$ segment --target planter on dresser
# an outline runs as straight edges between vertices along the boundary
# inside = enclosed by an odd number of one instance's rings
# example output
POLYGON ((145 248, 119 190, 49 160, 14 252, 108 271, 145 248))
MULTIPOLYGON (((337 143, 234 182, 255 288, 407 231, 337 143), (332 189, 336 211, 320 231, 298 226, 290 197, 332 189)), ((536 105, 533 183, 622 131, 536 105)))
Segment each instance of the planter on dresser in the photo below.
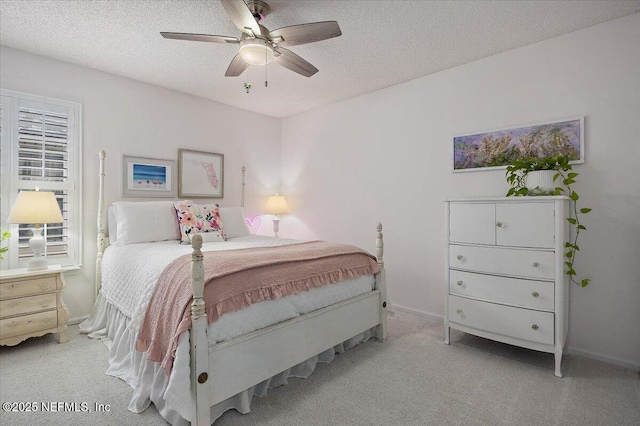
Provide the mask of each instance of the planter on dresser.
POLYGON ((448 286, 445 308, 445 343, 449 344, 450 327, 481 337, 555 354, 555 375, 561 377, 561 360, 566 338, 568 322, 568 280, 564 272, 564 244, 569 238, 566 218, 568 213, 569 198, 560 196, 470 199, 450 200, 446 202, 446 229, 447 243, 446 282, 448 286))
POLYGON ((556 170, 537 170, 535 171, 529 171, 525 176, 525 185, 530 192, 535 194, 535 191, 540 191, 546 193, 552 193, 561 181, 560 179, 557 186, 554 181, 554 177, 557 172, 556 170))

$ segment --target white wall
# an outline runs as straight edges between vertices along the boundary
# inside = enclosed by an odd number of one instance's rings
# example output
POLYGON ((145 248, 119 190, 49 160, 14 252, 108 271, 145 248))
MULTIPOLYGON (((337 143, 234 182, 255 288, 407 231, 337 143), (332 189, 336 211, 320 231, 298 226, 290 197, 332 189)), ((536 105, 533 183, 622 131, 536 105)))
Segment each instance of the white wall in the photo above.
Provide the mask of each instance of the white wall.
MULTIPOLYGON (((106 203, 122 198, 122 155, 127 155, 177 160, 178 147, 225 154, 224 186, 224 199, 218 200, 222 206, 237 206, 240 202, 241 165, 247 165, 247 214, 257 214, 267 195, 277 190, 280 180, 280 120, 231 107, 133 80, 0 46, 0 84, 1 88, 82 103, 83 107, 82 207, 83 227, 83 268, 76 274, 66 274, 67 288, 64 293, 64 299, 70 310, 70 319, 88 315, 93 304, 97 228, 98 152, 103 149, 107 151, 106 168, 106 203)), ((238 90, 238 96, 246 96, 243 90, 238 90)))
POLYGON ((581 235, 581 251, 576 266, 579 273, 593 280, 586 289, 571 286, 569 348, 575 353, 604 358, 636 369, 640 365, 640 51, 640 13, 505 53, 282 120, 282 192, 288 196, 292 213, 281 221, 281 235, 344 241, 374 250, 374 225, 379 220, 384 226, 388 289, 393 305, 439 318, 443 315, 445 294, 444 271, 445 245, 443 199, 451 197, 506 194, 504 170, 453 174, 450 167, 453 134, 584 115, 586 140, 586 164, 574 167, 580 174, 576 189, 582 195, 581 206, 594 208, 583 220, 588 230, 581 235))

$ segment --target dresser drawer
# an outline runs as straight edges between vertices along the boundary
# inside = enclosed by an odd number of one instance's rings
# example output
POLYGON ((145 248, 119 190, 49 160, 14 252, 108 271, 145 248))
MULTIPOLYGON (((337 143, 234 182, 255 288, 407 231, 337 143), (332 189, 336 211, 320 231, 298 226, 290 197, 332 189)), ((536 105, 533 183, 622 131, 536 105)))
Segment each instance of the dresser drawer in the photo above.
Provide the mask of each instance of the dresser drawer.
POLYGON ((57 320, 58 314, 56 310, 49 311, 33 314, 9 318, 0 320, 0 339, 17 336, 42 330, 55 329, 57 326, 57 320))
POLYGON ((20 298, 4 300, 0 301, 0 318, 5 318, 17 315, 52 309, 56 309, 56 293, 42 294, 44 295, 31 296, 20 298))
POLYGON ((514 338, 550 345, 554 345, 554 314, 550 312, 544 312, 502 305, 459 297, 450 295, 448 299, 449 307, 449 322, 455 323, 476 329, 514 338))
POLYGON ((59 282, 55 275, 39 278, 33 278, 26 280, 18 280, 0 284, 0 299, 4 299, 51 292, 55 292, 58 288, 59 282))
POLYGON ((451 268, 469 271, 496 274, 503 274, 520 277, 553 280, 555 276, 555 257, 554 252, 493 247, 469 246, 450 244, 449 249, 449 262, 451 268))
POLYGON ((450 270, 449 281, 449 292, 453 294, 476 298, 499 303, 552 311, 554 310, 554 282, 526 280, 452 270, 450 270))

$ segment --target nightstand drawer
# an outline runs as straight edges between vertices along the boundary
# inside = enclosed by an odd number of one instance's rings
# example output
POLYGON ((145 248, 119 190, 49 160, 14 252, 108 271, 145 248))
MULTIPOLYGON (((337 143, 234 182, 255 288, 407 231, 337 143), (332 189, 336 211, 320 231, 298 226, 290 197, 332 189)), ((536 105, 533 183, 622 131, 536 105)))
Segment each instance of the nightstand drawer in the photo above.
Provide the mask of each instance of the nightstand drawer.
POLYGON ((58 312, 54 310, 44 312, 5 319, 0 320, 0 339, 4 339, 10 337, 17 336, 38 331, 57 328, 58 312))
POLYGON ((449 321, 480 330, 539 343, 554 345, 554 312, 544 312, 502 305, 449 295, 449 321))
POLYGON ((42 295, 31 296, 20 298, 4 300, 0 301, 0 318, 6 318, 8 317, 42 311, 52 309, 56 309, 56 292, 42 295))
POLYGON ((55 292, 58 288, 58 281, 55 275, 39 278, 33 278, 22 280, 17 280, 6 283, 0 284, 0 299, 4 299, 51 292, 55 292))
POLYGON ((488 301, 536 309, 554 311, 554 282, 529 280, 450 270, 449 293, 488 301))
POLYGON ((506 275, 529 278, 554 280, 555 276, 555 252, 534 250, 510 249, 495 247, 471 246, 450 244, 449 251, 450 268, 475 272, 481 272, 500 275, 506 275))

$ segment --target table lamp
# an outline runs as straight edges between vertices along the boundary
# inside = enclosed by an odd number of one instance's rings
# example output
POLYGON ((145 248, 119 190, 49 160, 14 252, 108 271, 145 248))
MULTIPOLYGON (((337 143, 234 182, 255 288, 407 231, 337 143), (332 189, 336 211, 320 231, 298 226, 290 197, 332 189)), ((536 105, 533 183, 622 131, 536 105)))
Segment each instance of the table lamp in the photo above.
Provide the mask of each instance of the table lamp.
POLYGON ((42 255, 45 245, 45 241, 42 235, 41 224, 56 223, 60 223, 64 221, 61 211, 54 193, 46 191, 41 191, 36 187, 36 191, 20 191, 6 223, 17 224, 35 224, 35 232, 32 230, 32 237, 29 241, 29 246, 34 253, 34 257, 28 261, 28 270, 31 271, 48 269, 46 258, 42 255))
POLYGON ((276 194, 268 197, 266 208, 266 213, 275 215, 275 218, 273 219, 274 227, 274 231, 275 237, 278 237, 279 225, 280 220, 279 215, 288 213, 288 210, 285 198, 284 196, 276 194))

